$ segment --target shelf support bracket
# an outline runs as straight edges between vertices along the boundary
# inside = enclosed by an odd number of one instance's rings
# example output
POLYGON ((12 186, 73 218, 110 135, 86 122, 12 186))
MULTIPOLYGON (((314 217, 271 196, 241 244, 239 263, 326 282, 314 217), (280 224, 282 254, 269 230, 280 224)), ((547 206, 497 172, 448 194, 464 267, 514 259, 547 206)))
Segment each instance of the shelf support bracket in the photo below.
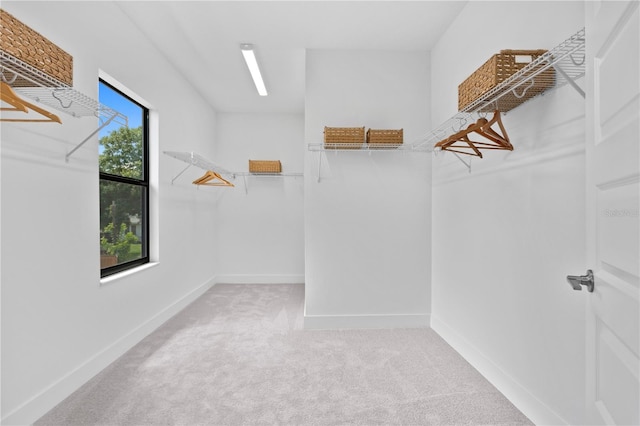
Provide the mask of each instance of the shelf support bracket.
POLYGON ((471 173, 471 162, 468 163, 461 158, 458 154, 454 152, 453 154, 457 157, 459 161, 460 161, 467 167, 468 171, 468 173, 471 173))
POLYGON ((320 183, 321 175, 321 169, 322 157, 322 153, 319 153, 318 170, 317 184, 318 183, 320 183))
POLYGON ((172 178, 171 183, 173 185, 175 180, 180 176, 188 169, 191 167, 191 164, 188 164, 187 166, 174 177, 172 178))
POLYGON ((586 94, 585 93, 575 82, 571 77, 569 77, 566 73, 561 67, 556 64, 552 64, 553 68, 572 86, 582 97, 582 98, 586 98, 586 94))
POLYGON ((113 121, 118 114, 119 113, 114 113, 114 114, 110 116, 107 120, 94 131, 75 147, 70 151, 66 154, 65 159, 66 162, 68 162, 71 155, 83 145, 91 138, 101 130, 113 121))
POLYGON ((243 175, 244 186, 245 190, 245 195, 248 195, 248 188, 246 175, 243 175))

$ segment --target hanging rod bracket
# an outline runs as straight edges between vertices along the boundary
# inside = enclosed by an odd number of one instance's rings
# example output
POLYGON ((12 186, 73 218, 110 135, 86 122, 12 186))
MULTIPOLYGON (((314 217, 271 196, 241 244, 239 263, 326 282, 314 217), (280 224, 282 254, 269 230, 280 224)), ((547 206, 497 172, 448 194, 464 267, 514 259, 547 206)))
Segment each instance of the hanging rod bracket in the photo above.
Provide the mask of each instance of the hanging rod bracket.
POLYGON ((18 73, 14 71, 8 69, 3 66, 0 70, 0 77, 2 81, 10 85, 12 84, 16 81, 18 77, 18 73), (4 74, 5 72, 9 72, 13 74, 13 76, 11 79, 7 80, 4 74))
POLYGON ((521 94, 518 94, 516 91, 517 87, 514 87, 512 90, 513 95, 518 99, 522 99, 526 94, 529 89, 535 85, 535 78, 532 77, 529 81, 529 84, 524 87, 521 94))
POLYGON ((51 93, 52 97, 56 99, 59 103, 61 107, 65 109, 69 109, 73 103, 72 99, 68 101, 70 102, 66 105, 64 105, 63 100, 59 97, 57 96, 56 91, 57 90, 52 90, 51 93))
POLYGON ((574 66, 579 67, 585 65, 586 58, 586 54, 584 52, 582 55, 581 61, 577 61, 574 56, 574 53, 571 53, 569 56, 574 66))

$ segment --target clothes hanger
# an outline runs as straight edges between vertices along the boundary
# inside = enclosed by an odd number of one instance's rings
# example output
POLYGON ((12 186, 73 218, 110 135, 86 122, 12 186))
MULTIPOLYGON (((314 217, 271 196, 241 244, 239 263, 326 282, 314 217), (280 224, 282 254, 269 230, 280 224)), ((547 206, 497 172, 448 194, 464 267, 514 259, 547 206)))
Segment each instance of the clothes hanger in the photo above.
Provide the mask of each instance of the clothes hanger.
MULTIPOLYGON (((211 171, 206 171, 204 175, 193 182, 195 184, 205 184, 209 182, 214 180, 221 179, 223 180, 219 174, 215 172, 211 171)), ((209 184, 212 185, 214 184, 209 184)))
POLYGON ((233 187, 234 185, 220 176, 218 173, 211 171, 207 171, 203 176, 193 181, 193 184, 199 185, 210 186, 229 186, 233 187))
POLYGON ((2 102, 6 103, 12 106, 11 108, 7 107, 0 107, 0 111, 17 111, 21 112, 28 113, 28 110, 23 103, 5 92, 5 88, 3 87, 0 93, 0 97, 2 102))
POLYGON ((463 154, 476 156, 483 158, 480 149, 503 150, 513 150, 504 126, 501 121, 499 110, 495 110, 494 115, 491 120, 481 117, 477 121, 466 128, 437 143, 435 146, 444 150, 455 152, 463 154), (485 141, 470 140, 469 135, 474 133, 483 137, 487 140, 485 141), (502 134, 498 133, 491 126, 498 122, 502 134))
POLYGON ((464 154, 477 156, 481 158, 483 157, 476 144, 476 142, 470 140, 468 136, 469 131, 467 130, 474 125, 470 125, 466 130, 462 130, 439 142, 435 146, 447 151, 455 152, 464 154), (460 149, 465 149, 464 151, 460 151, 460 149), (466 150, 472 150, 470 152, 466 150))
POLYGON ((200 186, 226 186, 235 187, 232 183, 221 177, 221 175, 215 172, 211 171, 207 171, 203 176, 193 181, 193 184, 200 186))
POLYGON ((214 172, 215 176, 205 182, 202 182, 197 185, 210 186, 225 186, 234 187, 235 185, 223 178, 218 174, 214 172))
POLYGON ((197 184, 205 182, 211 179, 212 177, 211 173, 210 171, 206 171, 205 174, 192 182, 193 184, 197 184))
POLYGON ((486 142, 475 140, 471 140, 468 133, 466 131, 462 131, 457 134, 436 144, 436 147, 438 147, 442 150, 450 151, 464 154, 477 156, 483 159, 483 156, 480 150, 501 150, 506 149, 502 146, 491 142, 486 142))
POLYGON ((4 107, 0 108, 0 111, 16 111, 28 113, 31 109, 47 119, 21 118, 0 118, 0 121, 7 122, 56 122, 61 124, 61 120, 56 115, 49 112, 20 98, 8 84, 1 80, 0 85, 0 100, 12 106, 13 108, 4 107))
POLYGON ((480 126, 480 129, 475 131, 488 139, 493 141, 507 150, 513 150, 513 146, 510 142, 508 135, 501 120, 501 116, 500 111, 496 109, 491 120, 488 120, 483 117, 479 118, 476 123, 480 126), (492 128, 492 127, 496 122, 500 128, 501 134, 492 128))

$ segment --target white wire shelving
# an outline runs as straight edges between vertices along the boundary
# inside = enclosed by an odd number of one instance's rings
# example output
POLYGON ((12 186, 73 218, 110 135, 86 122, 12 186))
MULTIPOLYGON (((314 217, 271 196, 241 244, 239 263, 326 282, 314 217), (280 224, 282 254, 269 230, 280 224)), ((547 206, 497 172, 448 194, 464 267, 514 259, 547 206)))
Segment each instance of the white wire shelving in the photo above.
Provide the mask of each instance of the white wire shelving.
POLYGON ((314 152, 321 152, 325 151, 338 152, 350 151, 365 152, 431 152, 431 150, 421 144, 420 146, 413 144, 371 144, 361 143, 347 144, 349 143, 332 144, 335 146, 327 146, 323 143, 310 143, 308 146, 308 150, 314 152))
MULTIPOLYGON (((428 153, 433 151, 427 145, 406 144, 377 144, 356 143, 352 144, 346 143, 335 144, 335 143, 327 145, 323 143, 312 143, 308 145, 308 150, 312 152, 316 152, 320 153, 325 152, 333 152, 337 155, 338 152, 367 152, 371 155, 373 152, 380 153, 392 153, 390 152, 401 153, 421 152, 428 153)), ((323 155, 318 155, 317 177, 316 179, 319 184, 321 180, 322 159, 323 155)))
MULTIPOLYGON (((583 28, 552 49, 541 55, 519 71, 465 107, 453 116, 430 132, 413 145, 438 152, 434 145, 477 120, 482 114, 496 109, 501 110, 501 101, 507 95, 513 95, 518 98, 524 97, 527 91, 537 83, 549 87, 549 91, 569 84, 584 98, 586 92, 575 82, 585 75, 585 29, 583 28), (548 73, 551 68, 556 73, 548 73)), ((456 153, 452 153, 471 171, 471 166, 456 153)))
POLYGON ((16 93, 29 98, 45 106, 77 118, 92 116, 99 119, 99 127, 66 154, 65 158, 67 162, 71 155, 92 137, 111 122, 115 122, 121 125, 128 126, 128 120, 126 116, 115 110, 104 105, 69 86, 53 78, 36 68, 1 50, 0 51, 0 77, 5 83, 9 84, 16 93))
MULTIPOLYGON (((513 98, 523 98, 532 87, 539 86, 548 87, 547 91, 567 85, 571 86, 584 98, 586 92, 575 82, 585 75, 585 29, 582 28, 563 42, 539 56, 522 69, 472 102, 439 126, 435 128, 415 142, 407 144, 383 146, 369 146, 368 144, 340 145, 340 148, 328 147, 321 143, 308 143, 308 151, 321 152, 327 151, 340 152, 395 152, 399 151, 410 152, 440 152, 435 148, 435 144, 466 127, 488 112, 511 109, 514 105, 506 105, 513 102, 513 98), (507 101, 507 94, 511 99, 507 101)), ((470 162, 466 162, 458 153, 451 152, 471 171, 470 162)), ((320 180, 320 164, 318 170, 318 183, 320 180)), ((544 95, 544 91, 535 96, 544 95)))
POLYGON ((213 171, 223 176, 234 180, 238 177, 242 177, 244 182, 245 192, 248 192, 247 177, 261 177, 271 178, 294 177, 303 177, 303 173, 297 172, 267 173, 254 173, 248 172, 230 171, 207 159, 198 153, 193 152, 163 151, 164 154, 188 164, 182 170, 171 179, 172 185, 178 177, 179 177, 191 167, 194 166, 206 171, 213 171))

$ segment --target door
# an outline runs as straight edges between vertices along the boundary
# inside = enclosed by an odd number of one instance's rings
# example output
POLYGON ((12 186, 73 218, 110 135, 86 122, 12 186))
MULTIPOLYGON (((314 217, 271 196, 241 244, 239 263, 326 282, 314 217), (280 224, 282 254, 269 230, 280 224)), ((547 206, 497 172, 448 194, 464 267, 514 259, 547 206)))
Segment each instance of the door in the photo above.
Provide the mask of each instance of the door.
POLYGON ((594 424, 640 425, 640 308, 640 242, 639 194, 640 190, 640 26, 638 0, 632 1, 586 1, 586 51, 587 193, 587 251, 588 267, 593 269, 595 288, 593 293, 588 294, 586 326, 586 373, 587 421, 594 424))

